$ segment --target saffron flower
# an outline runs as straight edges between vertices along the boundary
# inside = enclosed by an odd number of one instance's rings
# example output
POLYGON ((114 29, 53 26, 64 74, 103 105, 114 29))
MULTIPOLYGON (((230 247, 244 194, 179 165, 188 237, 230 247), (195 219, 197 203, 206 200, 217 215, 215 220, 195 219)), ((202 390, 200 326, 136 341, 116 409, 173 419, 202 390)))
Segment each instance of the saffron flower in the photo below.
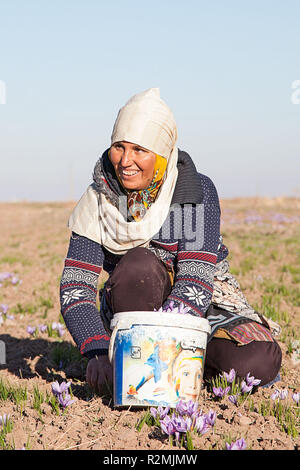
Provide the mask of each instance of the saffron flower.
POLYGON ((8 311, 8 305, 6 304, 0 304, 0 308, 2 312, 2 313, 6 315, 8 311))
POLYGON ((64 328, 64 324, 62 324, 58 322, 52 322, 52 326, 51 324, 52 330, 56 330, 58 333, 58 334, 60 337, 64 335, 65 331, 64 328))
POLYGON ((196 420, 195 424, 195 428, 197 431, 199 433, 203 435, 207 432, 208 432, 209 428, 205 415, 200 415, 196 420))
POLYGON ((11 280, 11 283, 14 285, 18 284, 17 283, 21 284, 22 282, 17 276, 13 276, 11 280))
POLYGON ((75 400, 73 399, 71 399, 71 397, 68 393, 64 393, 57 396, 58 400, 60 404, 63 408, 64 409, 68 406, 75 402, 75 400))
POLYGON ((246 442, 244 438, 240 438, 242 439, 238 439, 237 441, 230 444, 226 442, 226 449, 229 450, 245 450, 247 446, 246 447, 246 442))
POLYGON ((164 408, 162 406, 158 406, 158 408, 151 407, 150 410, 151 415, 156 419, 157 418, 159 418, 163 420, 168 413, 170 409, 170 406, 168 406, 164 408))
POLYGON ((228 397, 229 401, 235 405, 239 404, 238 403, 238 394, 234 395, 229 395, 228 397))
POLYGON ((2 414, 4 415, 0 416, 0 425, 5 426, 6 426, 6 425, 8 422, 10 418, 10 414, 2 414))
POLYGON ((197 413, 198 407, 198 403, 192 400, 190 400, 187 402, 180 400, 176 405, 176 410, 179 414, 183 415, 186 414, 191 417, 195 415, 197 413))
POLYGON ((246 385, 248 384, 244 381, 242 381, 241 386, 241 392, 244 393, 248 393, 252 391, 253 386, 251 385, 246 385))
POLYGON ((172 420, 173 424, 176 429, 177 432, 181 433, 181 432, 185 433, 191 429, 192 420, 189 417, 185 418, 181 416, 179 416, 177 417, 174 413, 172 416, 172 420))
POLYGON ((157 310, 155 308, 154 311, 163 312, 174 313, 185 314, 189 313, 190 309, 190 308, 185 306, 182 301, 181 303, 180 301, 179 307, 174 307, 174 301, 170 301, 168 304, 163 307, 157 310))
POLYGON ((27 325, 27 332, 31 335, 33 335, 35 333, 36 329, 36 328, 29 325, 28 327, 27 325))
POLYGON ((288 390, 286 389, 282 390, 276 389, 271 396, 271 397, 272 400, 276 400, 278 398, 281 400, 283 400, 287 398, 288 396, 288 390))
POLYGON ((224 389, 220 386, 221 387, 213 387, 213 392, 215 395, 216 396, 220 398, 224 397, 228 392, 229 392, 230 388, 229 386, 224 389))
POLYGON ((300 400, 300 392, 295 393, 297 392, 293 393, 292 397, 293 401, 294 401, 298 404, 300 400))
POLYGON ((52 391, 53 393, 56 397, 58 401, 63 408, 64 409, 68 406, 75 402, 75 400, 71 398, 70 393, 69 395, 68 390, 71 384, 71 382, 63 382, 60 384, 56 381, 52 383, 52 391))
POLYGON ((234 380, 236 376, 236 373, 234 369, 232 369, 228 372, 230 373, 223 372, 223 376, 227 381, 228 383, 232 383, 234 380))
POLYGON ((287 398, 288 396, 288 390, 286 389, 284 389, 280 391, 279 396, 280 400, 283 400, 287 398))
POLYGON ((13 276, 13 273, 7 272, 3 272, 1 273, 0 274, 0 282, 1 282, 13 276))
POLYGON ((259 385, 261 381, 260 379, 255 379, 254 376, 250 376, 250 372, 248 372, 248 374, 246 376, 246 381, 248 386, 253 386, 251 387, 259 385))
POLYGON ((277 389, 272 393, 271 398, 272 400, 276 400, 279 396, 279 390, 277 389))
POLYGON ((167 414, 164 419, 160 421, 161 428, 165 434, 170 435, 168 436, 175 434, 176 430, 177 431, 175 426, 173 422, 169 416, 167 414))
POLYGON ((205 416, 206 421, 209 426, 213 427, 215 423, 216 417, 216 412, 212 410, 209 410, 209 411, 205 416))
POLYGON ((59 381, 56 381, 52 383, 52 391, 54 395, 59 395, 64 393, 68 393, 68 390, 71 384, 71 382, 70 381, 66 383, 67 382, 63 382, 60 384, 57 382, 59 381))

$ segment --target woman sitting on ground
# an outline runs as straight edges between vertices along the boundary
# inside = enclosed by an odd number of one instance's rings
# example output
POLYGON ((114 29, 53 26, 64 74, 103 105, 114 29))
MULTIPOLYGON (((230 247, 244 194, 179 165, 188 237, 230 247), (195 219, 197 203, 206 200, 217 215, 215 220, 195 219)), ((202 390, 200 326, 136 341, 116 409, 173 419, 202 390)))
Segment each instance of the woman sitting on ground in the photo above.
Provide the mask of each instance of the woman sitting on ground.
POLYGON ((72 233, 60 285, 61 313, 70 332, 82 355, 89 359, 86 374, 88 384, 99 389, 106 380, 112 380, 112 369, 107 356, 111 332, 110 321, 115 313, 127 311, 151 311, 170 307, 185 312, 187 325, 190 315, 205 317, 212 328, 207 347, 204 374, 205 380, 234 368, 239 377, 245 377, 248 372, 261 381, 260 385, 267 385, 277 377, 281 364, 281 349, 272 336, 278 332, 276 326, 252 308, 241 291, 238 282, 229 271, 228 252, 220 233, 220 208, 218 195, 212 180, 207 176, 198 172, 190 156, 176 147, 177 129, 172 112, 159 96, 159 90, 154 88, 133 96, 120 110, 113 129, 110 146, 96 163, 92 182, 72 212, 68 225, 72 233), (103 269, 110 275, 101 292, 100 313, 96 305, 99 275, 103 269))

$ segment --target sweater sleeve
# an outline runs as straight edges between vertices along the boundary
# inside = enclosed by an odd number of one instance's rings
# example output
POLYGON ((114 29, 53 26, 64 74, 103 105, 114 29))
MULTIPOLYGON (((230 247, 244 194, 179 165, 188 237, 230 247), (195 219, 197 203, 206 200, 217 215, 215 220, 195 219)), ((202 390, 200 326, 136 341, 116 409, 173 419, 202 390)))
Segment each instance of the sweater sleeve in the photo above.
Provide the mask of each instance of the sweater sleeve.
POLYGON ((182 235, 178 241, 178 250, 177 259, 175 265, 175 273, 174 284, 170 294, 163 305, 163 309, 167 308, 172 301, 174 307, 179 307, 181 302, 188 310, 188 314, 197 315, 204 317, 211 301, 213 290, 213 282, 220 245, 220 208, 218 195, 215 186, 208 176, 201 175, 204 195, 202 204, 188 207, 183 206, 182 227, 182 235))
POLYGON ((60 283, 60 296, 61 312, 67 327, 81 353, 88 358, 107 353, 110 338, 108 337, 104 328, 96 302, 99 275, 103 267, 104 254, 101 245, 87 238, 72 232, 68 250, 60 283))

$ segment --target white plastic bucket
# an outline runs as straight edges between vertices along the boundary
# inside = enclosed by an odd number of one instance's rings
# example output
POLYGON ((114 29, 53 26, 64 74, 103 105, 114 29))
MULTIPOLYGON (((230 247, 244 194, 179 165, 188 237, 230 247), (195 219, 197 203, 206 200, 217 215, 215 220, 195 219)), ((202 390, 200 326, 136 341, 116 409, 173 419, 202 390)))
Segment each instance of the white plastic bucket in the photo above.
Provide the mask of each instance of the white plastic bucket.
POLYGON ((207 341, 207 337, 210 332, 210 325, 206 319, 186 314, 176 314, 165 312, 134 311, 115 314, 111 322, 112 334, 109 347, 109 359, 113 365, 114 387, 114 407, 131 406, 158 406, 158 405, 175 407, 179 400, 187 401, 191 400, 198 401, 200 397, 207 341))

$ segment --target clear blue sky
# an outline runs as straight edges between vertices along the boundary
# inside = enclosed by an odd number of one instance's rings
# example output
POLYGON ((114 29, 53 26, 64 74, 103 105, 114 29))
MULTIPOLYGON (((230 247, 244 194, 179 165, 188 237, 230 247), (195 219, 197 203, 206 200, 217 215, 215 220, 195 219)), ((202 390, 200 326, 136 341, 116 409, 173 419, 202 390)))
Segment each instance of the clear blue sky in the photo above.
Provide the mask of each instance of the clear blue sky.
POLYGON ((163 98, 174 112, 179 130, 178 146, 190 153, 199 171, 209 176, 216 185, 220 198, 259 195, 263 196, 300 195, 299 172, 300 150, 300 104, 292 104, 292 82, 300 79, 300 0, 279 0, 180 0, 0 0, 0 79, 6 85, 6 104, 0 104, 0 201, 23 200, 41 201, 79 199, 92 179, 92 171, 97 158, 109 145, 112 128, 119 108, 134 94, 151 87, 159 87, 163 98))

